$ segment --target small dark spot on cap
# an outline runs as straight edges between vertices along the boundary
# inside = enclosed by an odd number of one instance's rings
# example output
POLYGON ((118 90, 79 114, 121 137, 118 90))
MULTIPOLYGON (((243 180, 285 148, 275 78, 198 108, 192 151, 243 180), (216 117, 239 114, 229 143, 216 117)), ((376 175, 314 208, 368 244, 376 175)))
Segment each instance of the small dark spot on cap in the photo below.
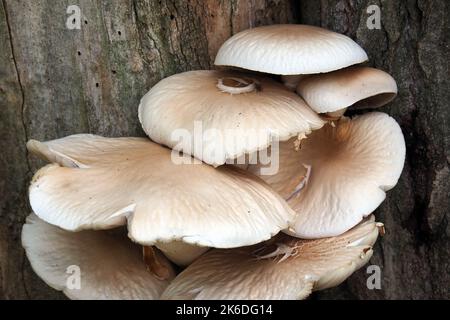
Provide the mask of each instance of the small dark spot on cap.
POLYGON ((122 33, 120 32, 122 31, 118 31, 118 34, 120 37, 122 33))
POLYGON ((81 56, 81 52, 79 51, 77 51, 78 56, 81 56))
POLYGON ((172 20, 176 17, 172 14, 170 16, 171 21, 172 20))
POLYGON ((98 87, 99 87, 99 83, 96 83, 95 86, 98 87))

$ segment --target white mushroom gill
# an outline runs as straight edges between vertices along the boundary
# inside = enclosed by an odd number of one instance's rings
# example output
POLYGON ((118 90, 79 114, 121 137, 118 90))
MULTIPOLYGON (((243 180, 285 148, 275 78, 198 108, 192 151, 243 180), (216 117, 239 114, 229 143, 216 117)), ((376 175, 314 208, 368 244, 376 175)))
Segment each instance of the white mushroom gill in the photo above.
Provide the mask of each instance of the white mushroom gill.
MULTIPOLYGON (((405 142, 400 128, 394 119, 383 113, 373 112, 352 119, 344 118, 335 122, 335 127, 328 125, 314 132, 302 141, 302 147, 296 151, 292 141, 280 143, 279 171, 273 175, 261 175, 261 177, 287 200, 289 204, 297 213, 296 220, 285 232, 301 238, 312 238, 336 236, 351 228, 376 209, 385 198, 385 192, 394 187, 398 180, 402 171, 405 158, 405 142), (311 165, 313 172, 309 174, 308 184, 296 193, 296 187, 308 173, 303 164, 311 165)), ((248 170, 258 175, 262 165, 249 165, 248 170)))
POLYGON ((254 246, 234 249, 212 249, 203 255, 179 274, 163 293, 162 299, 302 299, 308 296, 312 291, 324 289, 338 285, 369 260, 372 255, 372 247, 378 237, 378 229, 377 224, 372 216, 342 235, 335 237, 311 240, 303 240, 281 234, 266 242, 254 246), (349 243, 355 244, 349 247, 349 243))
POLYGON ((142 258, 139 246, 134 244, 128 239, 124 230, 111 231, 92 231, 70 232, 49 224, 41 220, 32 213, 27 219, 22 231, 22 243, 32 267, 39 277, 54 289, 62 291, 71 299, 159 299, 163 291, 174 277, 175 273, 169 261, 162 256, 157 259, 166 266, 164 279, 155 277, 154 273, 148 272, 142 258))
MULTIPOLYGON (((277 262, 278 263, 282 262, 291 257, 295 257, 299 253, 298 248, 299 250, 299 245, 293 245, 285 244, 281 242, 277 242, 275 243, 276 249, 269 253, 262 255, 259 252, 255 252, 256 258, 254 259, 258 260, 274 258, 279 258, 277 262)), ((263 251, 267 248, 264 247, 260 247, 261 251, 263 251)))
POLYGON ((87 168, 61 167, 64 162, 49 165, 39 170, 35 175, 29 189, 30 204, 37 215, 47 222, 71 231, 90 229, 106 229, 128 224, 129 235, 132 240, 143 245, 156 245, 176 262, 185 265, 191 262, 209 247, 228 248, 254 244, 266 240, 286 227, 295 214, 280 196, 261 180, 245 171, 230 167, 214 168, 204 164, 193 165, 172 163, 170 150, 143 138, 107 138, 91 135, 74 135, 65 138, 42 143, 34 141, 29 144, 30 150, 51 161, 55 159, 54 152, 87 165, 87 168))

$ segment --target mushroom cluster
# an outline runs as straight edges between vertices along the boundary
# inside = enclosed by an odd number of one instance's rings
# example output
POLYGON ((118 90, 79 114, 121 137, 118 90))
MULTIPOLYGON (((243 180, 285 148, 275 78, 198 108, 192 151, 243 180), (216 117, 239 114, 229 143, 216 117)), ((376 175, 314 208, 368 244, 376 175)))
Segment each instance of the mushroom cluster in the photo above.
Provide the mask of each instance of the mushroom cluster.
POLYGON ((33 269, 48 285, 74 299, 303 299, 313 291, 338 285, 370 259, 375 241, 385 228, 371 214, 385 198, 385 192, 395 186, 403 169, 405 145, 401 129, 394 119, 381 112, 367 112, 351 118, 343 115, 347 110, 380 107, 393 99, 397 92, 395 80, 383 71, 367 67, 352 66, 368 60, 365 51, 350 38, 321 28, 303 25, 274 25, 246 30, 231 37, 219 49, 215 62, 218 70, 199 70, 173 75, 159 82, 143 97, 139 106, 139 119, 148 138, 109 138, 88 134, 79 134, 45 142, 31 140, 26 144, 29 151, 50 163, 36 172, 29 187, 29 200, 33 210, 22 230, 22 243, 33 269), (78 285, 74 285, 71 270, 75 266, 79 272, 78 285))

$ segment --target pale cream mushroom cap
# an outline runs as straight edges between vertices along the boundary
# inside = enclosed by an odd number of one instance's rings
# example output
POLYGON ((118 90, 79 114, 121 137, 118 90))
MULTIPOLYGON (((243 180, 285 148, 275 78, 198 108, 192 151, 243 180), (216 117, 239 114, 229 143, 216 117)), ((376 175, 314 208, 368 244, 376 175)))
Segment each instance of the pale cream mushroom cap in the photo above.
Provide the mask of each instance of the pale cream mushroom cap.
POLYGON ((200 246, 227 248, 253 244, 266 240, 287 226, 295 214, 280 196, 260 179, 245 171, 229 167, 214 168, 204 164, 176 164, 172 162, 170 150, 143 138, 105 138, 98 136, 81 134, 47 142, 30 141, 27 145, 29 150, 50 161, 60 163, 46 166, 35 174, 29 190, 30 203, 35 213, 45 221, 71 231, 86 229, 106 229, 128 223, 129 236, 132 240, 145 245, 150 245, 178 240, 200 246))
MULTIPOLYGON (((106 231, 92 231, 70 232, 49 224, 41 220, 32 213, 27 219, 22 231, 22 243, 32 267, 39 277, 55 290, 62 291, 71 299, 159 299, 163 291, 175 276, 174 270, 170 270, 170 276, 165 280, 159 280, 148 271, 142 259, 142 254, 140 246, 133 244, 127 237, 125 232, 121 234, 110 234, 106 231)), ((166 265, 170 267, 170 262, 166 261, 166 265)))
POLYGON ((299 134, 308 134, 313 130, 322 127, 324 123, 315 112, 310 109, 302 99, 276 81, 258 76, 233 72, 201 70, 203 71, 192 71, 174 75, 162 80, 156 85, 142 98, 139 108, 139 118, 146 133, 154 141, 185 153, 214 166, 219 166, 242 155, 267 148, 274 139, 286 140, 299 134))
POLYGON ((371 217, 344 234, 337 237, 312 240, 303 240, 284 235, 279 235, 265 243, 243 248, 230 249, 226 250, 213 249, 202 256, 176 277, 162 295, 162 299, 215 299, 219 300, 230 299, 302 299, 306 297, 313 291, 337 286, 368 261, 372 255, 372 247, 378 237, 378 228, 382 226, 371 217))
POLYGON ((323 113, 332 112, 349 107, 354 108, 375 108, 383 106, 395 98, 397 94, 397 86, 395 80, 388 73, 374 68, 366 67, 353 67, 323 74, 312 75, 302 78, 297 87, 297 91, 305 100, 312 109, 319 113, 323 113))
POLYGON ((233 66, 255 71, 284 75, 293 75, 329 72, 368 60, 367 54, 358 44, 348 37, 319 27, 304 25, 289 24, 285 25, 275 25, 259 27, 242 31, 229 38, 220 48, 215 59, 215 65, 222 66, 233 66))
MULTIPOLYGON (((302 238, 314 238, 334 236, 341 234, 354 226, 378 207, 385 198, 385 192, 395 186, 403 169, 405 157, 405 142, 401 129, 394 119, 383 113, 373 112, 352 118, 344 118, 336 122, 334 127, 330 124, 314 132, 306 139, 302 140, 300 150, 296 151, 293 140, 279 144, 279 171, 273 175, 260 176, 279 193, 297 213, 296 218, 286 233, 302 238)), ((259 175, 261 165, 250 165, 248 171, 259 175)))

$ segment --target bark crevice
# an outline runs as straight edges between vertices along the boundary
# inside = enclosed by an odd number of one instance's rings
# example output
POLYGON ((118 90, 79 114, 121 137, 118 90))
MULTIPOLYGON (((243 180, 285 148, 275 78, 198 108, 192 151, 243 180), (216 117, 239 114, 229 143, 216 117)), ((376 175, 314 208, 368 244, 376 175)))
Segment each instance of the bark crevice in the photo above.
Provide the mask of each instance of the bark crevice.
MULTIPOLYGON (((25 118, 25 91, 22 82, 20 74, 16 57, 11 27, 9 19, 9 15, 7 7, 6 0, 2 0, 2 4, 5 15, 5 21, 9 38, 9 42, 11 50, 11 55, 13 63, 17 78, 17 82, 20 90, 21 96, 21 122, 24 134, 24 144, 29 140, 29 137, 25 118)), ((28 157, 28 151, 25 147, 25 156, 29 173, 31 173, 31 166, 28 157)))

